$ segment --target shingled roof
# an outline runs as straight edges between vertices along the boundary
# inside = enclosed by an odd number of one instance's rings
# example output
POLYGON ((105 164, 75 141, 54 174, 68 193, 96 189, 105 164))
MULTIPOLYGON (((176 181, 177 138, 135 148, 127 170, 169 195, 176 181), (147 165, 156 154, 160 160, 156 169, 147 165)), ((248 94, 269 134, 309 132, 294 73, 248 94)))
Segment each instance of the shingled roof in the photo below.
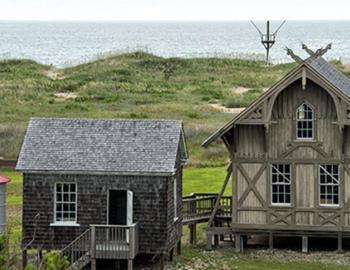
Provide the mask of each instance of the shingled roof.
POLYGON ((132 174, 164 174, 169 175, 173 173, 179 148, 182 160, 187 160, 187 153, 183 130, 181 121, 173 120, 103 120, 81 119, 33 118, 32 118, 30 121, 18 161, 16 169, 20 171, 78 172, 132 174))
POLYGON ((316 59, 312 59, 309 63, 311 66, 313 68, 322 76, 326 79, 332 84, 346 95, 350 97, 350 81, 348 77, 347 77, 333 65, 328 62, 323 58, 321 57, 317 57, 316 59))

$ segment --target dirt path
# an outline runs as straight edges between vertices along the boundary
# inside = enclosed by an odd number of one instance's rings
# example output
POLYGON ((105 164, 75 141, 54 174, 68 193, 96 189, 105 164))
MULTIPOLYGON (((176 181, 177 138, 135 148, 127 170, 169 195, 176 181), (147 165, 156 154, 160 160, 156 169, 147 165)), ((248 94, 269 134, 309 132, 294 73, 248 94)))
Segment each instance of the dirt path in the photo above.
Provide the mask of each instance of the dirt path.
POLYGON ((245 109, 244 107, 238 108, 227 108, 224 106, 220 104, 216 104, 218 103, 214 104, 209 104, 211 107, 219 111, 226 113, 237 114, 244 110, 245 109))

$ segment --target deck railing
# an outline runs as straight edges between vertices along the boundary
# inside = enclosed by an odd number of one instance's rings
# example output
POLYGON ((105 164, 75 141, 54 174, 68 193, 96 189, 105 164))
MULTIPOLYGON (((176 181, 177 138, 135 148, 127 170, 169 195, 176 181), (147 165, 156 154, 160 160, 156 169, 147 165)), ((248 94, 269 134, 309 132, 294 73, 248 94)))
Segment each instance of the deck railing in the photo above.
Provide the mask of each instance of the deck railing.
POLYGON ((139 244, 138 239, 138 224, 136 223, 129 226, 125 225, 91 225, 91 248, 91 258, 112 259, 134 259, 138 252, 138 248, 139 244))
POLYGON ((67 257, 71 265, 75 266, 79 269, 81 269, 88 264, 92 259, 134 259, 139 250, 138 224, 135 223, 129 226, 125 225, 90 225, 90 228, 83 233, 68 245, 61 251, 61 255, 67 257))
MULTIPOLYGON (((211 214, 214 209, 215 204, 219 194, 213 193, 194 193, 190 195, 183 197, 183 222, 188 223, 197 221, 201 220, 204 221, 208 220, 211 214)), ((232 209, 232 196, 223 196, 220 200, 219 208, 217 216, 220 217, 231 217, 232 209)))

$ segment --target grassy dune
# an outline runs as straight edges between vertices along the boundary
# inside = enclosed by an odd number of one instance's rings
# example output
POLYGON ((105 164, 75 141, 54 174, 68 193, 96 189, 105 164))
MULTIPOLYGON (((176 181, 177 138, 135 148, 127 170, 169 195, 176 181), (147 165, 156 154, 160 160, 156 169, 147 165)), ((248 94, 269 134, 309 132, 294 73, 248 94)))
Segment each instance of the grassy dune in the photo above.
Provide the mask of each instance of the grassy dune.
POLYGON ((263 62, 237 59, 203 58, 183 59, 175 58, 167 59, 140 52, 114 56, 73 67, 62 69, 41 65, 29 60, 10 60, 0 62, 0 157, 15 158, 19 150, 28 120, 31 116, 48 117, 127 118, 161 118, 184 119, 191 158, 191 166, 215 166, 225 164, 225 150, 220 144, 206 151, 199 147, 201 143, 209 134, 234 116, 213 108, 212 103, 231 107, 240 107, 245 106, 262 93, 262 90, 270 86, 291 68, 295 64, 286 64, 266 67, 263 62))

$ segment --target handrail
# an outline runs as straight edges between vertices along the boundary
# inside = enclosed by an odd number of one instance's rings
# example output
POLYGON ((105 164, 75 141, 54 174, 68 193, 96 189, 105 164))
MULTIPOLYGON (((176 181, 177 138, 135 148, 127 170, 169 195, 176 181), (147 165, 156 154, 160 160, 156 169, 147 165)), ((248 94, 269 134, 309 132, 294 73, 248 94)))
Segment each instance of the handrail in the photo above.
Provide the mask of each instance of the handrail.
MULTIPOLYGON (((210 219, 210 215, 211 216, 216 204, 219 197, 219 193, 193 193, 188 196, 183 197, 183 219, 184 223, 197 222, 204 222, 210 219)), ((232 213, 232 196, 221 196, 221 197, 218 203, 219 208, 216 212, 216 216, 223 217, 230 217, 232 213)))
POLYGON ((71 266, 80 266, 77 268, 81 268, 85 266, 90 260, 90 254, 89 254, 91 247, 90 243, 91 241, 91 229, 89 228, 64 248, 61 251, 61 256, 63 257, 67 257, 68 261, 70 262, 71 266))
POLYGON ((64 248, 61 251, 61 253, 63 253, 76 243, 82 239, 89 231, 90 233, 91 228, 90 228, 85 231, 75 239, 64 248))

